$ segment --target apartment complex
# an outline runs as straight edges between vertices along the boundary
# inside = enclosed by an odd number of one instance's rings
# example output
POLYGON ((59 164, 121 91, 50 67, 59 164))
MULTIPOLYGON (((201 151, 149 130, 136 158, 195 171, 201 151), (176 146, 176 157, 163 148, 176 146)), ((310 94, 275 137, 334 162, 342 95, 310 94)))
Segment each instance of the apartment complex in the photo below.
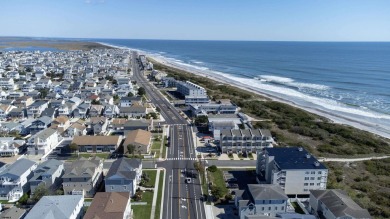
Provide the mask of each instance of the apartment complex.
POLYGON ((181 94, 181 95, 185 97, 185 103, 186 105, 193 104, 204 104, 209 103, 209 100, 207 96, 207 92, 206 89, 200 86, 189 81, 184 82, 182 81, 176 81, 177 92, 181 94))
POLYGON ((273 147, 273 139, 269 130, 261 129, 232 129, 230 130, 221 130, 220 139, 220 147, 223 153, 234 152, 236 153, 241 152, 246 153, 259 151, 265 148, 273 147))
POLYGON ((266 148, 259 152, 258 151, 256 173, 264 177, 263 180, 269 184, 276 184, 282 187, 287 195, 293 196, 300 195, 307 196, 310 194, 310 190, 322 190, 326 189, 327 178, 328 174, 328 169, 314 157, 304 149, 301 147, 290 147, 286 148, 266 148))

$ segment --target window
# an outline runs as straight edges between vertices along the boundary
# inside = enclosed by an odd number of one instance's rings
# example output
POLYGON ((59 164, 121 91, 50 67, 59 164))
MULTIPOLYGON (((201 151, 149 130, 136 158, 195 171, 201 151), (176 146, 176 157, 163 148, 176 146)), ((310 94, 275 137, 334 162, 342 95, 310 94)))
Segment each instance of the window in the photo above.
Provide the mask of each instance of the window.
POLYGON ((309 174, 309 171, 306 171, 305 174, 309 174))
POLYGON ((320 186, 321 184, 322 183, 317 183, 317 186, 320 186))
POLYGON ((308 186, 308 183, 304 183, 304 186, 308 186))
POLYGON ((318 171, 318 174, 322 174, 322 172, 320 171, 318 171))
POLYGON ((321 177, 317 177, 317 180, 321 180, 321 177))
POLYGON ((270 212, 271 208, 271 207, 269 207, 268 209, 270 212))
POLYGON ((126 190, 127 190, 127 186, 123 186, 123 189, 126 190))
POLYGON ((315 180, 315 177, 310 177, 310 180, 315 180))
POLYGON ((111 190, 115 189, 114 188, 114 186, 111 186, 111 190))
POLYGON ((283 207, 282 205, 281 210, 284 211, 284 206, 283 207))
POLYGON ((305 180, 309 180, 309 177, 305 177, 305 180))
POLYGON ((315 171, 311 171, 311 174, 315 174, 315 171))
POLYGON ((264 207, 262 207, 262 211, 264 211, 264 207))
POLYGON ((314 183, 310 183, 310 186, 314 186, 314 183))
POLYGON ((308 189, 304 189, 304 191, 308 191, 308 189))
POLYGON ((275 211, 279 210, 278 209, 277 205, 276 207, 275 205, 275 211))

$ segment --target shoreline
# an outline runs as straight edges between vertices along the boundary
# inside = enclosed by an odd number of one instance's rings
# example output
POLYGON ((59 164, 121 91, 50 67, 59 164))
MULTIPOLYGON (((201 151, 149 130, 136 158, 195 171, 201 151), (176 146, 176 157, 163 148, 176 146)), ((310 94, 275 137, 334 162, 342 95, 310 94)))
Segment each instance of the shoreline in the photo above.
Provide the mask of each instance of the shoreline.
POLYGON ((209 78, 220 83, 227 84, 249 92, 271 99, 271 100, 287 104, 291 106, 299 108, 306 111, 326 118, 330 120, 335 123, 349 125, 358 129, 362 130, 390 139, 390 132, 382 131, 375 129, 377 127, 375 124, 371 124, 358 121, 349 118, 345 118, 329 112, 326 112, 323 110, 312 107, 306 107, 298 105, 295 103, 271 94, 263 92, 253 89, 247 87, 243 84, 239 82, 234 81, 224 77, 217 78, 213 76, 206 73, 202 72, 202 70, 191 70, 175 64, 169 62, 161 59, 161 58, 146 54, 148 57, 161 64, 187 72, 195 75, 204 77, 209 78))
POLYGON ((335 123, 340 124, 348 125, 358 129, 366 131, 371 133, 385 138, 390 139, 390 129, 379 125, 372 122, 359 120, 357 116, 353 118, 354 115, 349 116, 337 114, 337 111, 332 112, 326 111, 326 109, 320 109, 314 106, 304 106, 297 103, 291 100, 285 99, 277 95, 273 95, 271 91, 260 91, 251 86, 249 86, 243 83, 229 78, 224 74, 214 74, 213 76, 213 71, 211 70, 200 69, 188 67, 184 62, 185 66, 180 65, 158 56, 149 53, 142 50, 130 48, 125 46, 117 46, 105 43, 97 42, 103 45, 115 48, 133 50, 143 54, 152 59, 156 62, 160 64, 186 72, 192 74, 203 77, 209 78, 219 83, 226 84, 270 99, 274 101, 280 102, 303 110, 316 115, 326 118, 335 123))

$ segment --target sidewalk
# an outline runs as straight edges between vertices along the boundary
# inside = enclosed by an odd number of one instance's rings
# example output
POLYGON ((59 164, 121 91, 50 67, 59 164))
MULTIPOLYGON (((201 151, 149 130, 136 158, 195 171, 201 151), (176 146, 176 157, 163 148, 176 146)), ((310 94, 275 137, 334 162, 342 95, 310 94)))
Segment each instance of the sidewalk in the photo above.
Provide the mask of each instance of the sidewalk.
POLYGON ((154 190, 153 197, 151 212, 151 216, 150 219, 154 219, 155 217, 156 204, 157 200, 158 191, 159 183, 160 173, 160 169, 157 169, 157 173, 156 178, 154 190))

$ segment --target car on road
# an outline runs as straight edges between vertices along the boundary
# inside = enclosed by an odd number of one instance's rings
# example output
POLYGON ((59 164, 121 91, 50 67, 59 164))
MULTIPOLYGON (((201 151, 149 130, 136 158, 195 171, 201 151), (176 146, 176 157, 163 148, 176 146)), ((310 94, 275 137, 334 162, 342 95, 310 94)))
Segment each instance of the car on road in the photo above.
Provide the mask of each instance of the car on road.
POLYGON ((185 183, 189 184, 192 183, 192 179, 190 178, 186 178, 185 181, 185 183))

